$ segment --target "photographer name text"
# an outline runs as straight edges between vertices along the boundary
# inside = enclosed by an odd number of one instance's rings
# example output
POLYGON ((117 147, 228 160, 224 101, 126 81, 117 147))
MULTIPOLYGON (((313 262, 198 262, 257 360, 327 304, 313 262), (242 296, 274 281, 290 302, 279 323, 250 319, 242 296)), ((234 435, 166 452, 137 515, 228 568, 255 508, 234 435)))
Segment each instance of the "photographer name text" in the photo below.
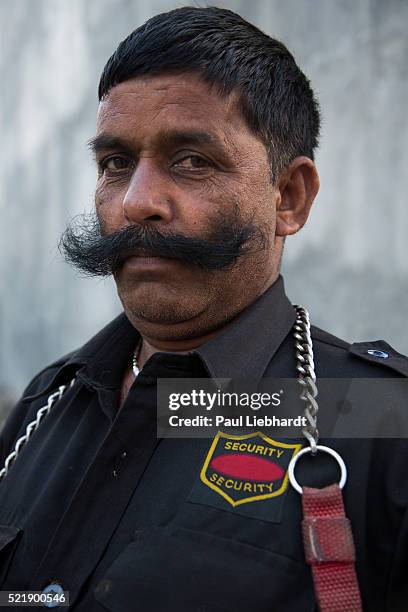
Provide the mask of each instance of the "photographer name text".
POLYGON ((197 427, 201 428, 216 427, 231 428, 254 427, 280 427, 284 428, 291 427, 304 427, 308 424, 305 416, 299 416, 292 418, 281 418, 274 415, 259 417, 255 415, 241 415, 231 418, 220 415, 213 417, 199 415, 192 417, 181 417, 177 415, 171 415, 168 420, 171 427, 197 427))

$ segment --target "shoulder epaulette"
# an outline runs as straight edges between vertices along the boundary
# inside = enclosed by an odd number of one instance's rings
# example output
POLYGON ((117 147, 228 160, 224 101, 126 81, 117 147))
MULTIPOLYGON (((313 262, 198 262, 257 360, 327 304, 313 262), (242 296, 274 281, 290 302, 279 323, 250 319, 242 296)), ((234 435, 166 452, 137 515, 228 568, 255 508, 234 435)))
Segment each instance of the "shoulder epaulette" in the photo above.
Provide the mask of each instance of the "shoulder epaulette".
POLYGON ((393 347, 383 340, 378 340, 376 341, 358 342, 350 345, 349 350, 350 354, 367 362, 393 370, 398 373, 408 377, 408 357, 396 351, 393 347))

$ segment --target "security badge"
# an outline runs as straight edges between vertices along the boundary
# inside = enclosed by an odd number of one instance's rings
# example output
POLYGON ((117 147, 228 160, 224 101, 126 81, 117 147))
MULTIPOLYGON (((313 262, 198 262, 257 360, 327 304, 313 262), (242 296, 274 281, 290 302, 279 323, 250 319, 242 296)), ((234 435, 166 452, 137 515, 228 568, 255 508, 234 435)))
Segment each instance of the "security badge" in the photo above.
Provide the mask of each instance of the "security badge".
POLYGON ((212 443, 200 473, 200 482, 197 482, 190 496, 189 501, 213 506, 254 518, 276 522, 280 521, 283 497, 288 485, 287 468, 292 457, 302 448, 302 444, 290 444, 274 440, 259 432, 237 436, 218 432, 212 443))

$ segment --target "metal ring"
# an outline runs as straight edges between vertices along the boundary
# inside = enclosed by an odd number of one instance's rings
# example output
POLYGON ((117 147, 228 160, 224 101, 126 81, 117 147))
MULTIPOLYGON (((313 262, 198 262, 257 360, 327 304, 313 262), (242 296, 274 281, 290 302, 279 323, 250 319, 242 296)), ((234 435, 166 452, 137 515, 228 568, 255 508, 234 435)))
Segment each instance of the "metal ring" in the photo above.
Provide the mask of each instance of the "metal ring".
MULTIPOLYGON (((340 489, 344 488, 347 478, 347 469, 344 461, 340 455, 336 451, 331 448, 325 446, 317 445, 316 447, 316 451, 321 451, 326 453, 332 456, 337 462, 340 468, 341 474, 339 484, 340 489)), ((306 447, 300 451, 292 458, 288 467, 288 472, 289 480, 294 489, 300 494, 303 494, 302 487, 298 483, 294 475, 294 471, 296 464, 300 457, 313 451, 312 447, 306 447)))

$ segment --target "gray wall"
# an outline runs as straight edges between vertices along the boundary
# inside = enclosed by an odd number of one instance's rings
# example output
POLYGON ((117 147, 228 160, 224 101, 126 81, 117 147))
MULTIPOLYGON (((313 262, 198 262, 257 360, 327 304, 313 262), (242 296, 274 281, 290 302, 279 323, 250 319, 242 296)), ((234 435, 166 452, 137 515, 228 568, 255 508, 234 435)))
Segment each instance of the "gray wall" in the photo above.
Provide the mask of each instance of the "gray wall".
MULTIPOLYGON (((406 320, 408 259, 406 181, 408 129, 407 48, 408 3, 403 0, 267 0, 237 1, 214 2, 233 9, 288 45, 315 87, 323 112, 323 133, 317 162, 323 183, 307 228, 286 241, 284 271, 289 297, 309 308, 314 323, 348 340, 385 338, 402 352, 408 352, 408 332, 406 320)), ((124 0, 4 0, 0 3, 1 49, 0 59, 2 160, 0 168, 1 242, 1 316, 0 385, 3 398, 15 399, 35 372, 52 360, 78 346, 120 310, 113 282, 81 279, 61 261, 56 248, 59 235, 72 215, 92 207, 95 172, 85 144, 94 133, 97 82, 103 65, 120 40, 151 15, 184 4, 161 0, 141 2, 124 0)))

